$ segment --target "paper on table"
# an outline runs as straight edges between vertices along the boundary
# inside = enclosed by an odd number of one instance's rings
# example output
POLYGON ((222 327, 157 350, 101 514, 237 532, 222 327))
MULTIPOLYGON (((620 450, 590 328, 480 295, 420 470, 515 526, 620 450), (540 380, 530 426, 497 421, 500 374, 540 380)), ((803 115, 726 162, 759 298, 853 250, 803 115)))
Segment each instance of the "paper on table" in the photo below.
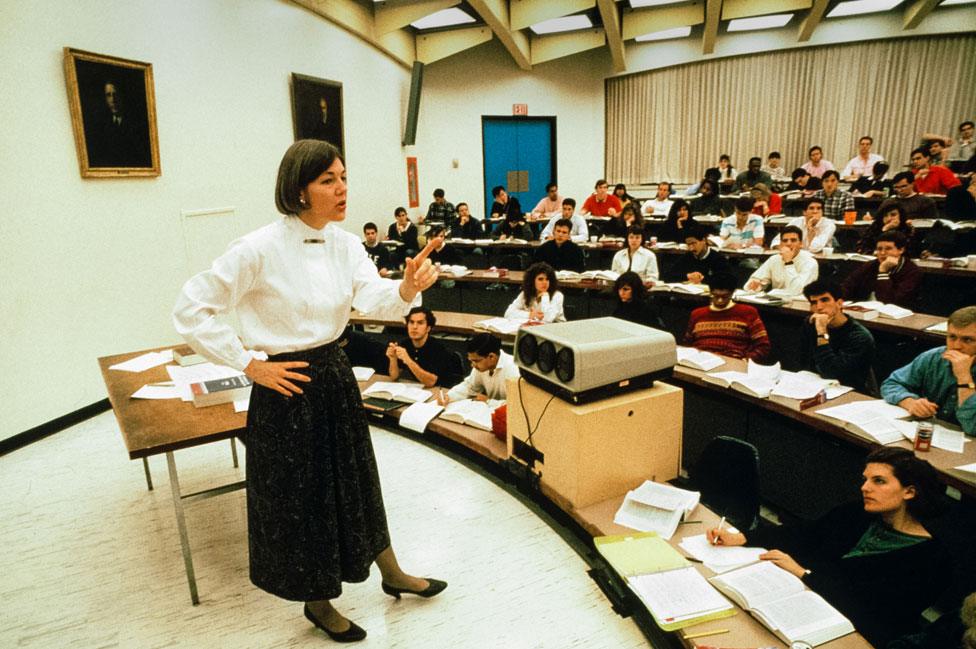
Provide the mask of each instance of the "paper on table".
POLYGON ((709 543, 705 534, 683 538, 679 544, 690 556, 703 562, 712 571, 719 573, 753 563, 759 560, 759 555, 767 551, 763 547, 744 547, 713 545, 709 543))
POLYGON ((648 480, 643 483, 636 489, 629 493, 629 497, 642 503, 670 511, 680 510, 689 511, 699 504, 700 493, 686 490, 648 480))
POLYGON ((972 464, 961 465, 953 468, 957 470, 963 471, 971 473, 976 473, 976 463, 970 463, 972 464))
POLYGON ((435 402, 424 403, 422 402, 417 402, 412 404, 403 411, 399 420, 399 424, 403 427, 419 433, 423 433, 430 421, 436 417, 444 408, 435 402))
POLYGON ((631 586, 660 622, 668 622, 681 618, 731 608, 731 604, 693 567, 632 577, 628 580, 631 586))
POLYGON ((132 394, 130 398, 139 399, 171 399, 180 398, 181 395, 178 387, 174 385, 144 385, 132 394))
MULTIPOLYGON (((946 428, 936 423, 934 426, 931 446, 952 452, 959 453, 963 453, 965 449, 965 442, 968 441, 965 435, 962 431, 958 431, 946 428)), ((910 441, 914 441, 916 434, 917 422, 911 421, 897 420, 892 423, 900 432, 904 438, 910 441)))
POLYGON ((180 391, 180 396, 183 401, 192 401, 192 393, 190 389, 190 384, 209 380, 233 377, 241 374, 241 372, 230 367, 208 362, 190 366, 167 365, 166 369, 171 379, 180 391))
POLYGON ((373 368, 358 366, 354 366, 353 369, 354 375, 357 381, 364 381, 368 380, 372 377, 375 372, 373 368))
POLYGON ((163 352, 148 352, 127 361, 110 366, 109 369, 136 372, 140 372, 166 363, 172 361, 172 350, 167 350, 163 352))
POLYGON ((234 408, 235 413, 244 412, 248 411, 249 401, 249 397, 242 399, 236 400, 233 402, 234 408))

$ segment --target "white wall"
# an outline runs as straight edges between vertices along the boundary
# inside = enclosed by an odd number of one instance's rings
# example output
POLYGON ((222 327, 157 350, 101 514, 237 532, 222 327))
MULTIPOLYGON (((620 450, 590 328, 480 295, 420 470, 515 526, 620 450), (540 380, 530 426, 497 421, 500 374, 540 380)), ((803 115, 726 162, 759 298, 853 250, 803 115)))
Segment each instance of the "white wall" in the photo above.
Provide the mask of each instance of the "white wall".
POLYGON ((90 0, 75 2, 4 2, 0 27, 0 66, 4 90, 0 99, 0 297, 0 395, 0 440, 105 398, 96 360, 99 356, 177 342, 168 316, 178 290, 189 274, 224 248, 231 239, 277 217, 272 196, 279 157, 293 139, 289 81, 292 71, 344 82, 346 148, 351 180, 349 230, 406 199, 406 180, 400 139, 410 72, 350 34, 283 0, 209 0, 205 1, 90 0), (63 46, 150 62, 154 71, 162 176, 154 179, 80 179, 62 69, 63 46), (181 211, 233 206, 232 213, 183 220, 181 211))
MULTIPOLYGON (((535 66, 530 73, 520 70, 499 41, 493 41, 432 64, 425 69, 416 148, 422 209, 426 209, 435 187, 443 187, 450 202, 468 202, 474 215, 484 215, 484 194, 481 117, 485 115, 511 115, 513 103, 527 103, 530 116, 556 116, 558 181, 562 195, 575 197, 579 205, 592 191, 594 181, 604 174, 604 80, 610 73, 609 60, 602 48, 535 66), (459 161, 458 169, 451 166, 454 159, 459 161)), ((532 209, 534 202, 522 201, 524 209, 532 209)))

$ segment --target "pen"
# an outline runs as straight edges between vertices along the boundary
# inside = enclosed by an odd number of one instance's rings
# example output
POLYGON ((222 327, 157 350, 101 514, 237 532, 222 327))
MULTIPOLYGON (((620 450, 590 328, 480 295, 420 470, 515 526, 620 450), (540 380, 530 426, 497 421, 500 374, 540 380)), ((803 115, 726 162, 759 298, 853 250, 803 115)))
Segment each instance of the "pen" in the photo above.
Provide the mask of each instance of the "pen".
POLYGON ((730 629, 714 629, 716 630, 705 631, 697 633, 691 634, 685 634, 683 639, 693 639, 722 634, 728 633, 730 629))
POLYGON ((169 386, 173 386, 176 384, 172 381, 162 381, 164 382, 159 382, 147 384, 147 385, 152 386, 158 386, 162 387, 169 386))
POLYGON ((721 519, 714 536, 712 542, 713 545, 717 544, 720 539, 720 534, 724 525, 726 520, 725 515, 721 519))

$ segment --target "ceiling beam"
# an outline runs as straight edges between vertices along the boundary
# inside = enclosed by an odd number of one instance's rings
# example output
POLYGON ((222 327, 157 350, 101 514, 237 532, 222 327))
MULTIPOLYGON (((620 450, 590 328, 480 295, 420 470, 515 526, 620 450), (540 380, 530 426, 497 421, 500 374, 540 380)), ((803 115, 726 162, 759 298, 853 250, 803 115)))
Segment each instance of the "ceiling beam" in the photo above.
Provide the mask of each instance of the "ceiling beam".
POLYGON ((703 33, 703 54, 710 54, 714 53, 715 46, 722 8, 722 0, 706 0, 704 28, 703 33))
POLYGON ((809 40, 815 30, 822 20, 828 7, 830 0, 814 0, 811 9, 800 25, 798 33, 798 42, 805 42, 809 40))
POLYGON ((509 27, 513 30, 520 30, 543 21, 576 13, 593 7, 596 0, 510 0, 511 23, 509 27))
POLYGON ((377 37, 374 31, 373 15, 370 7, 365 6, 353 0, 291 0, 296 4, 305 8, 361 38, 406 67, 411 67, 416 57, 416 50, 414 40, 407 32, 393 32, 377 37))
POLYGON ((382 3, 375 6, 374 11, 374 32, 377 36, 388 33, 407 26, 413 22, 434 13, 460 4, 460 0, 435 0, 437 1, 418 2, 403 4, 382 3))
POLYGON ((603 46, 606 42, 605 31, 601 28, 595 28, 590 30, 559 34, 531 37, 531 61, 533 65, 556 59, 603 46))
POLYGON ((695 3, 672 6, 665 6, 647 9, 625 10, 622 19, 622 39, 629 40, 650 33, 673 28, 700 24, 705 21, 705 5, 703 0, 695 3))
POLYGON ((607 45, 610 52, 614 71, 619 73, 626 70, 625 52, 621 32, 621 26, 620 15, 615 0, 597 0, 597 5, 604 27, 607 45))
POLYGON ((729 20, 741 18, 799 11, 809 9, 812 4, 812 0, 725 0, 722 9, 722 20, 729 20))
POLYGON ((487 26, 448 30, 426 34, 417 34, 416 41, 417 60, 425 64, 429 64, 435 61, 443 59, 465 50, 489 41, 493 39, 493 33, 487 26))
POLYGON ((468 0, 468 3, 499 39, 521 69, 531 71, 530 50, 529 38, 519 31, 511 32, 508 4, 508 0, 468 0))
POLYGON ((930 14, 935 7, 939 4, 940 0, 918 0, 908 5, 905 10, 903 21, 903 28, 907 30, 916 28, 922 20, 930 14))

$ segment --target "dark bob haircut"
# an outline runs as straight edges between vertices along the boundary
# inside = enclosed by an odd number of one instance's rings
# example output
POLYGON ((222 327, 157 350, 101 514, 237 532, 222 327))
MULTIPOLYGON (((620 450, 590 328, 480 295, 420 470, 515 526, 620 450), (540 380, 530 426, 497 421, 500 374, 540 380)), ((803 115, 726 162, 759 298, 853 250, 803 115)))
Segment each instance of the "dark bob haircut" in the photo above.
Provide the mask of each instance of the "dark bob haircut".
POLYGON ((630 271, 626 271, 619 276, 615 281, 614 286, 614 294, 619 302, 619 291, 621 287, 628 286, 632 288, 632 301, 639 302, 645 300, 648 294, 647 288, 645 287, 641 278, 636 272, 630 271))
POLYGON ((870 452, 865 459, 865 464, 876 463, 890 466, 894 475, 903 487, 914 487, 915 497, 906 501, 906 506, 910 514, 917 519, 930 517, 940 512, 944 503, 941 496, 944 490, 939 481, 935 470, 927 461, 917 458, 911 450, 903 448, 881 446, 870 452))
POLYGON ((301 193, 304 188, 332 166, 336 160, 343 162, 342 155, 335 146, 325 141, 312 139, 303 139, 295 142, 286 151, 279 166, 275 196, 276 208, 284 215, 297 215, 305 209, 301 202, 301 193))

